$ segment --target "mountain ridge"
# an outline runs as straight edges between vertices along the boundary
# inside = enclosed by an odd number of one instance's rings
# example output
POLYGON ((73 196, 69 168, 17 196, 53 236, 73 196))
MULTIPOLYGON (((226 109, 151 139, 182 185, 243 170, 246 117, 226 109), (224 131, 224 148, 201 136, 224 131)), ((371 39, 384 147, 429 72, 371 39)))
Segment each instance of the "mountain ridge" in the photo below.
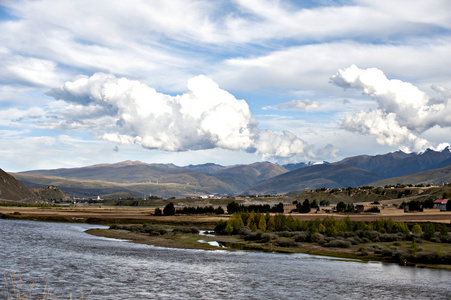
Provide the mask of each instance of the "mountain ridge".
POLYGON ((429 150, 422 153, 406 153, 398 151, 373 156, 365 155, 350 157, 334 163, 305 163, 282 165, 266 162, 228 166, 224 166, 212 163, 179 167, 173 164, 151 164, 138 161, 127 161, 111 164, 100 164, 78 168, 65 168, 49 170, 33 170, 13 174, 18 178, 24 181, 29 187, 36 187, 37 182, 41 184, 55 184, 60 182, 63 190, 73 192, 78 188, 85 189, 83 193, 88 194, 90 190, 97 193, 110 194, 110 189, 118 192, 122 187, 124 192, 133 193, 138 195, 147 194, 168 197, 192 196, 204 194, 229 195, 246 194, 280 194, 302 189, 354 187, 380 181, 389 178, 403 176, 445 167, 451 164, 451 153, 447 147, 442 151, 429 150), (105 188, 94 187, 89 181, 100 181, 105 188), (48 180, 38 179, 39 176, 48 176, 48 180), (71 179, 70 183, 62 178, 71 179))

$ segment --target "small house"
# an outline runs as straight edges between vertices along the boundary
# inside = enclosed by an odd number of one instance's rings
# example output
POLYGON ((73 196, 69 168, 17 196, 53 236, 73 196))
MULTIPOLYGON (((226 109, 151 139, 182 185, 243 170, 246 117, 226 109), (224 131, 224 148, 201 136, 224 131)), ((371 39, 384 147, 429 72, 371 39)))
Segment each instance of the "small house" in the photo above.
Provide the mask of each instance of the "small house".
POLYGON ((437 207, 441 208, 440 209, 440 211, 446 211, 446 208, 447 202, 450 200, 446 199, 439 199, 434 201, 434 208, 437 207))

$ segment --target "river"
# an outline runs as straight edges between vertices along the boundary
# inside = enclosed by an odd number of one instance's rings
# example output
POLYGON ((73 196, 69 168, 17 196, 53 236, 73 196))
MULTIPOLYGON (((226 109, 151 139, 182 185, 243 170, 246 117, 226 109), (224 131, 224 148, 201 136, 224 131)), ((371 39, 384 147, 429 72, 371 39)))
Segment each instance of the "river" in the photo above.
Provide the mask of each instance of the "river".
POLYGON ((85 296, 91 291, 90 299, 325 299, 451 299, 451 271, 433 270, 375 262, 367 263, 300 254, 280 254, 227 251, 186 250, 156 247, 89 235, 83 231, 93 228, 104 228, 99 225, 0 220, 0 269, 1 273, 13 271, 20 275, 23 282, 36 282, 36 290, 43 289, 46 285, 54 290, 59 299, 80 298, 83 292, 85 296))

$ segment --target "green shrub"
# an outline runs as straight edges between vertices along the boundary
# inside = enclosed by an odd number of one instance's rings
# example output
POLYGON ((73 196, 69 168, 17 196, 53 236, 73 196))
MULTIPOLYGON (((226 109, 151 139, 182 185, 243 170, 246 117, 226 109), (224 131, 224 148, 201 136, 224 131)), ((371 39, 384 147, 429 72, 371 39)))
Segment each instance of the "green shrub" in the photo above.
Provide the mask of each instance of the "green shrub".
POLYGON ((261 235, 261 240, 264 242, 270 242, 278 239, 278 236, 276 234, 270 233, 265 233, 261 235))
POLYGON ((297 246, 296 242, 290 239, 291 240, 276 240, 275 244, 277 245, 275 246, 282 247, 295 247, 297 246))
POLYGON ((247 241, 252 241, 261 240, 262 232, 263 231, 258 230, 254 232, 252 232, 246 236, 245 237, 244 239, 247 241))
POLYGON ((324 243, 324 247, 332 247, 345 248, 349 248, 351 246, 351 242, 350 242, 346 240, 336 239, 332 239, 332 240, 325 244, 324 243))
POLYGON ((325 240, 324 235, 321 235, 323 234, 316 232, 318 233, 314 233, 310 238, 311 241, 316 243, 323 244, 325 240))
POLYGON ((297 232, 295 236, 294 235, 294 240, 297 242, 307 242, 309 240, 308 233, 306 232, 297 232))

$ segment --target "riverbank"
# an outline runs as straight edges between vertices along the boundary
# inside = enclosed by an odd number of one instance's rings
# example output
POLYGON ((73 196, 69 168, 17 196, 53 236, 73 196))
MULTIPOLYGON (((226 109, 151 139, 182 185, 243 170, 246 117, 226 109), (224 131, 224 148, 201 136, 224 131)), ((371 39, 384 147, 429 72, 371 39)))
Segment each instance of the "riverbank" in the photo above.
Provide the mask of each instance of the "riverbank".
MULTIPOLYGON (((400 261, 398 257, 388 256, 384 251, 386 250, 410 252, 413 243, 407 241, 391 243, 389 242, 367 243, 356 245, 352 245, 348 248, 332 247, 324 247, 316 243, 309 242, 299 243, 292 245, 288 244, 283 246, 278 246, 277 243, 269 242, 264 243, 244 240, 238 235, 216 235, 210 234, 174 233, 170 231, 166 234, 157 236, 120 229, 91 229, 86 233, 104 237, 126 240, 135 243, 145 244, 160 247, 164 247, 184 249, 195 249, 223 251, 251 251, 275 253, 288 254, 300 253, 313 255, 328 256, 337 258, 350 259, 363 262, 376 261, 395 263, 397 264, 435 269, 451 270, 451 265, 419 263, 417 262, 400 261)), ((446 253, 450 253, 451 249, 451 245, 447 244, 442 245, 430 242, 425 242, 419 247, 420 251, 426 251, 432 253, 439 251, 446 253)))

